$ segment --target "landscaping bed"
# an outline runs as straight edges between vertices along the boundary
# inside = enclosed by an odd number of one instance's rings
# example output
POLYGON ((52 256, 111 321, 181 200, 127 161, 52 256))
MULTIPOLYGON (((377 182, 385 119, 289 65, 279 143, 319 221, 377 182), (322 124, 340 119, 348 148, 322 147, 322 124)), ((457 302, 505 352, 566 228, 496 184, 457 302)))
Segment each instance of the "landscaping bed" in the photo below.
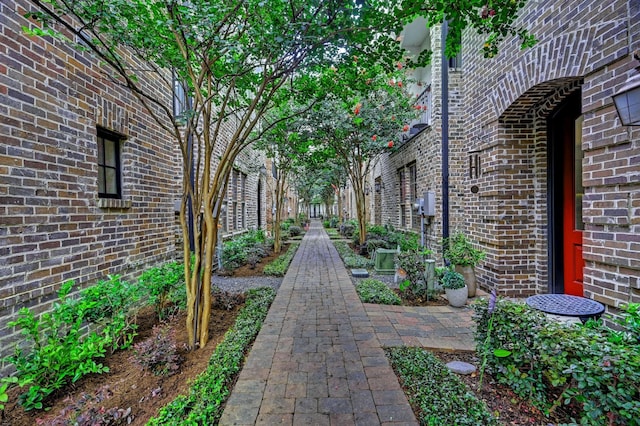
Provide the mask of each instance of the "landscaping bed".
MULTIPOLYGON (((213 309, 209 333, 210 341, 204 348, 194 351, 187 351, 179 344, 178 352, 183 361, 178 372, 170 376, 157 376, 150 372, 142 370, 131 358, 132 354, 131 350, 122 350, 106 357, 102 362, 111 369, 108 373, 90 375, 61 390, 46 401, 51 408, 48 412, 40 411, 26 411, 16 403, 20 389, 14 388, 10 393, 9 402, 6 406, 1 425, 30 426, 37 424, 66 424, 54 422, 63 410, 71 410, 83 396, 97 396, 101 399, 96 408, 106 410, 117 408, 125 410, 131 408, 132 425, 144 425, 149 418, 157 414, 158 410, 178 395, 187 391, 190 382, 207 368, 209 359, 226 332, 234 322, 241 305, 236 305, 230 310, 219 308, 213 309)), ((137 319, 138 329, 134 343, 150 337, 157 321, 153 307, 147 307, 140 311, 137 319)), ((186 334, 185 314, 172 317, 168 323, 171 334, 180 337, 186 334)))

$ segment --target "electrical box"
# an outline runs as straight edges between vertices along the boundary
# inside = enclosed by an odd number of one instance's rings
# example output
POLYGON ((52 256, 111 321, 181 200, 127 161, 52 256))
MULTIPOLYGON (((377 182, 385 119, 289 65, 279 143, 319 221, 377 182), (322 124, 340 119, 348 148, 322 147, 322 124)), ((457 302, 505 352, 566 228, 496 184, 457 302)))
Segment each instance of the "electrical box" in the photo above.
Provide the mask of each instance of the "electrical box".
POLYGON ((431 191, 426 191, 428 192, 424 192, 423 201, 422 214, 427 217, 435 217, 435 192, 431 191))

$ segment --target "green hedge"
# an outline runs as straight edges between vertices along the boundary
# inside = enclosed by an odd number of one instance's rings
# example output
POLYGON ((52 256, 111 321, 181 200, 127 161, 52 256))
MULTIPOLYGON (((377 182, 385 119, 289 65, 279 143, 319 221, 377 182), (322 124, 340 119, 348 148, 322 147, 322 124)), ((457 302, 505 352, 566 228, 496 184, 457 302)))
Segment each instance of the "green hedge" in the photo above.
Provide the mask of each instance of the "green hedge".
POLYGON ((455 374, 449 371, 447 367, 431 353, 421 348, 409 347, 385 348, 387 355, 395 372, 398 376, 413 407, 418 407, 419 411, 418 416, 421 425, 498 425, 497 421, 488 410, 485 404, 477 398, 455 374))
POLYGON ((368 278, 363 280, 356 285, 356 291, 363 303, 370 303, 392 305, 400 305, 402 302, 401 298, 394 293, 384 282, 372 278, 368 278))
POLYGON ((239 314, 234 325, 225 335, 224 339, 217 347, 209 362, 208 368, 193 382, 188 395, 182 395, 161 409, 157 417, 150 419, 147 425, 183 424, 196 425, 204 425, 217 424, 222 412, 223 405, 231 391, 235 375, 239 372, 247 350, 257 335, 267 314, 270 305, 275 297, 275 290, 268 288, 259 288, 247 292, 246 305, 239 314))
POLYGON ((346 242, 342 241, 332 241, 344 263, 347 268, 360 268, 369 269, 373 268, 374 264, 372 260, 360 255, 356 254, 349 246, 346 242))
POLYGON ((640 323, 635 319, 629 321, 630 315, 623 315, 621 327, 627 327, 628 331, 615 331, 595 322, 569 325, 546 319, 543 315, 524 304, 499 300, 491 313, 487 301, 480 301, 474 304, 474 318, 477 324, 476 339, 479 354, 486 362, 487 368, 499 382, 507 384, 519 395, 525 398, 544 411, 549 412, 561 404, 570 405, 569 410, 577 414, 576 423, 583 425, 623 424, 640 425, 640 344, 634 326, 640 323))
POLYGON ((288 268, 290 263, 294 256, 300 243, 291 243, 286 253, 285 253, 265 266, 263 270, 265 275, 276 276, 284 276, 288 268))

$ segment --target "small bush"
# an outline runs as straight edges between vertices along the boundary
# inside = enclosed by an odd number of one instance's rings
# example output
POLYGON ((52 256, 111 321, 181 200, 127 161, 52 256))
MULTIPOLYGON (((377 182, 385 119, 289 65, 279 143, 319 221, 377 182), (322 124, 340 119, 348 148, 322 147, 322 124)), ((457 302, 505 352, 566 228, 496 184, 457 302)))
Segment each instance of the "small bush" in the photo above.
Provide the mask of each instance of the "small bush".
POLYGON ((177 372, 180 366, 181 358, 178 353, 175 337, 167 325, 156 325, 153 329, 152 336, 141 342, 134 345, 133 350, 133 360, 144 369, 151 371, 156 375, 165 376, 169 376, 177 372))
POLYGON ((418 407, 420 424, 455 425, 498 425, 497 420, 489 413, 485 404, 477 398, 455 374, 449 371, 443 363, 430 353, 422 348, 400 347, 384 349, 407 394, 408 399, 414 407, 418 407))
POLYGON ((224 339, 217 347, 209 362, 208 368, 195 380, 190 389, 188 395, 180 396, 160 410, 158 416, 149 420, 148 425, 183 424, 198 424, 202 425, 217 424, 222 412, 223 406, 230 392, 234 377, 240 370, 247 349, 258 333, 267 314, 269 307, 275 296, 275 290, 268 288, 260 288, 248 291, 245 306, 239 314, 234 325, 225 335, 224 339))
POLYGON ((74 309, 78 304, 68 297, 74 283, 70 281, 63 284, 58 294, 59 298, 52 311, 37 317, 27 308, 21 308, 17 320, 7 323, 12 327, 18 327, 25 339, 26 348, 16 346, 14 354, 5 359, 15 366, 19 387, 29 387, 19 398, 20 403, 26 411, 44 408, 43 402, 46 397, 70 382, 74 382, 91 373, 102 373, 110 370, 95 360, 105 356, 106 348, 113 344, 112 333, 108 332, 102 336, 94 331, 83 337, 82 329, 85 320, 83 311, 74 309))
POLYGON ((252 256, 252 261, 256 260, 255 253, 250 251, 257 246, 263 247, 266 240, 263 230, 253 230, 223 243, 222 258, 223 269, 231 271, 240 267, 247 263, 249 256, 252 256))
POLYGON ((392 305, 400 305, 402 302, 400 298, 384 283, 378 280, 369 278, 363 280, 356 285, 356 291, 363 303, 370 303, 392 305))
POLYGON ((184 264, 177 262, 171 262, 161 266, 150 268, 143 272, 140 278, 140 285, 147 290, 149 294, 149 301, 154 307, 157 315, 161 320, 166 318, 170 313, 171 308, 166 305, 170 302, 170 296, 179 287, 184 287, 184 264))
POLYGON ((340 228, 340 232, 344 237, 348 238, 352 238, 356 229, 356 224, 347 222, 347 223, 342 224, 340 228))
MULTIPOLYGON (((490 370, 499 382, 507 384, 519 395, 529 399, 533 404, 548 412, 554 410, 561 404, 569 405, 569 409, 575 411, 580 425, 625 424, 636 424, 640 416, 640 389, 637 385, 640 381, 640 344, 636 341, 620 340, 618 332, 595 322, 576 325, 568 325, 546 320, 541 313, 521 304, 500 300, 491 315, 486 301, 479 301, 474 304, 474 318, 477 324, 476 341, 490 370), (509 356, 492 356, 500 348, 510 352, 509 356), (492 327, 489 332, 490 319, 492 319, 492 327)), ((624 314, 621 322, 626 322, 624 314)))
POLYGON ((380 239, 368 239, 366 242, 366 246, 368 254, 373 254, 379 248, 389 249, 391 247, 390 246, 387 241, 380 239))
POLYGON ((298 226, 290 226, 289 229, 289 234, 291 237, 295 237, 301 235, 302 233, 302 228, 298 226))
POLYGON ((271 262, 264 267, 263 271, 265 275, 276 276, 284 276, 289 266, 289 265, 295 254, 300 243, 291 243, 286 253, 280 256, 276 259, 271 262))
POLYGON ((106 409, 102 405, 104 401, 112 397, 113 393, 108 386, 104 386, 96 391, 93 395, 84 393, 75 401, 68 400, 69 404, 65 406, 57 416, 35 421, 38 424, 43 424, 59 426, 67 425, 82 426, 109 425, 113 426, 131 424, 135 417, 131 413, 131 408, 123 409, 117 407, 106 409))

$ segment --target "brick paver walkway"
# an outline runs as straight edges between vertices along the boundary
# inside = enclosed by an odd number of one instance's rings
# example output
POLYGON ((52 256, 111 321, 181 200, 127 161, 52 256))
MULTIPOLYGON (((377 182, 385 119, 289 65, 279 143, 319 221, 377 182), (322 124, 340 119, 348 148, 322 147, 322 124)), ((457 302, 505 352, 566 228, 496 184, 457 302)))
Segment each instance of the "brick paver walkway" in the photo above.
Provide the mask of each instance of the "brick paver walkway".
POLYGON ((331 242, 319 223, 314 222, 304 238, 292 262, 229 399, 220 421, 221 425, 269 425, 276 424, 299 425, 418 425, 417 421, 383 351, 382 346, 405 345, 460 349, 473 349, 469 309, 440 308, 407 308, 361 304, 348 273, 331 242))

